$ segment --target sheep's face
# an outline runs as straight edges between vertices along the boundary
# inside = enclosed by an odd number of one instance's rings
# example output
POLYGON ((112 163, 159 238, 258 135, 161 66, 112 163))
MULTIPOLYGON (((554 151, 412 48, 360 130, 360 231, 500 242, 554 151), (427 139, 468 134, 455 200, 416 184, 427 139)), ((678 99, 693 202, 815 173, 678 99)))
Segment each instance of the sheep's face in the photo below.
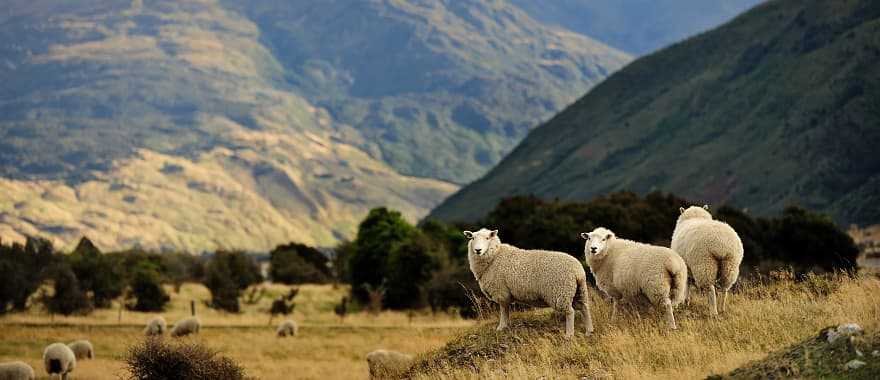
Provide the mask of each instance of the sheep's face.
POLYGON ((472 252, 478 256, 489 255, 494 252, 496 247, 500 244, 500 240, 498 236, 498 230, 490 230, 483 228, 476 232, 466 231, 463 232, 465 236, 469 239, 468 247, 468 251, 472 252))
POLYGON ((607 253, 607 246, 615 237, 613 231, 600 227, 589 233, 585 232, 580 235, 586 240, 584 251, 586 257, 603 258, 607 253))
POLYGON ((703 205, 702 207, 696 206, 691 206, 686 209, 680 206, 680 215, 676 223, 689 219, 713 219, 711 214, 709 212, 709 205, 703 205))

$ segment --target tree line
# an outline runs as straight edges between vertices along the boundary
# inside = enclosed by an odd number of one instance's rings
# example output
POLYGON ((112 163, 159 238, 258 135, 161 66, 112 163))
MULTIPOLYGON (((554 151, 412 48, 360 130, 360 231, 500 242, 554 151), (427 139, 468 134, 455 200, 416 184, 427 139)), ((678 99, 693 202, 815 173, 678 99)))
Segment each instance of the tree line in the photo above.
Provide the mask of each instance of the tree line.
MULTIPOLYGON (((343 317, 350 301, 355 308, 390 309, 430 308, 436 311, 456 310, 466 316, 474 314, 474 301, 482 295, 467 265, 467 241, 460 231, 485 227, 499 229, 502 241, 527 249, 549 249, 569 253, 583 262, 583 243, 578 234, 602 225, 629 239, 668 246, 680 208, 692 204, 674 195, 656 192, 641 196, 628 192, 618 192, 586 202, 545 200, 530 195, 503 199, 487 216, 476 222, 448 224, 431 219, 412 226, 399 212, 385 208, 372 209, 359 226, 355 240, 342 242, 328 251, 293 242, 278 246, 269 253, 269 280, 287 284, 318 283, 350 283, 351 295, 335 311, 343 317)), ((262 295, 254 288, 245 294, 245 290, 264 280, 254 256, 238 251, 220 251, 199 256, 180 253, 154 253, 137 250, 102 253, 85 237, 69 255, 56 252, 48 240, 29 237, 25 244, 0 244, 0 313, 24 310, 34 304, 42 304, 49 312, 66 315, 112 306, 112 301, 121 297, 123 307, 138 311, 162 311, 170 298, 162 284, 170 285, 175 293, 184 282, 202 282, 212 294, 206 306, 238 313, 242 301, 253 303, 262 295)), ((746 253, 743 268, 745 272, 765 272, 785 266, 797 273, 855 269, 858 251, 852 239, 827 216, 796 207, 787 207, 778 217, 755 217, 727 205, 711 210, 715 218, 729 223, 741 235, 746 253)), ((293 310, 295 292, 274 302, 270 314, 287 314, 293 310)))

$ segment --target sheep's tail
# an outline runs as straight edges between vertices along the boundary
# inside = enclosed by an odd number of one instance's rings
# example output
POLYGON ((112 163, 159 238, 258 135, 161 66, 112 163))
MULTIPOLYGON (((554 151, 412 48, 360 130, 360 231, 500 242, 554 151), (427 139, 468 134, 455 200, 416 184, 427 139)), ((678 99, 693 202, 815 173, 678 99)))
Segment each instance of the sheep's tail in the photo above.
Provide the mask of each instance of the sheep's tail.
POLYGON ((673 305, 677 305, 683 302, 687 295, 688 276, 687 272, 687 268, 683 261, 679 257, 679 260, 669 259, 666 263, 666 269, 670 278, 670 299, 673 305))
POLYGON ((46 371, 50 374, 57 373, 61 373, 63 369, 61 360, 56 358, 57 359, 50 359, 49 362, 48 371, 46 371))

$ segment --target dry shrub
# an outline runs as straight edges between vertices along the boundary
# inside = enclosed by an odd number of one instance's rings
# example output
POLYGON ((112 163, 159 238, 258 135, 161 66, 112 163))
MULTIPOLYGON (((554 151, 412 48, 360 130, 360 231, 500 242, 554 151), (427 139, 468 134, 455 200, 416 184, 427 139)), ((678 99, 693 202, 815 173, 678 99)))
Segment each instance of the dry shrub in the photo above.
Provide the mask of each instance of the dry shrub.
POLYGON ((149 338, 140 344, 132 346, 124 359, 128 370, 130 374, 129 379, 145 380, 168 380, 177 379, 206 380, 223 379, 234 380, 247 379, 244 368, 229 358, 218 354, 218 352, 196 342, 169 343, 159 338, 149 338))

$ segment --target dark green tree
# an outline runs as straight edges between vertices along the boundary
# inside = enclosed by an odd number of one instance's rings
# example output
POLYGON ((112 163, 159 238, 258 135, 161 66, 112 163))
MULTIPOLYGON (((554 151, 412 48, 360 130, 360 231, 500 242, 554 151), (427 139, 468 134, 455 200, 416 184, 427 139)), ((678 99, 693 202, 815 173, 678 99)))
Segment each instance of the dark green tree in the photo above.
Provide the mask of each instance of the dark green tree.
POLYGON ((387 290, 384 300, 384 306, 393 309, 401 309, 427 306, 423 303, 422 294, 422 286, 431 277, 431 272, 438 267, 438 258, 440 254, 436 251, 439 246, 421 233, 413 233, 410 238, 393 247, 387 261, 387 290))
POLYGON ((331 281, 333 277, 331 270, 328 264, 329 260, 325 255, 316 249, 302 244, 294 243, 278 246, 270 252, 270 276, 273 281, 288 284, 315 283, 326 283, 331 281))
POLYGON ((119 263, 110 256, 103 255, 98 249, 87 237, 83 237, 68 259, 83 291, 91 292, 93 305, 98 308, 106 308, 111 306, 112 300, 120 296, 125 288, 126 284, 119 263))
POLYGON ((211 307, 230 312, 240 312, 239 298, 242 291, 249 286, 262 281, 259 269, 252 258, 242 252, 236 252, 218 251, 206 266, 204 284, 210 290, 212 297, 210 304, 211 307))
POLYGON ((40 286, 47 274, 45 269, 57 260, 51 242, 45 239, 29 237, 25 245, 14 243, 8 246, 0 244, 0 285, 0 314, 12 311, 22 311, 26 309, 28 299, 40 286))
POLYGON ((83 291, 75 274, 68 264, 64 263, 58 263, 49 272, 49 278, 52 282, 54 291, 51 296, 47 295, 43 297, 43 302, 45 306, 50 313, 63 315, 67 316, 73 314, 84 314, 92 311, 92 306, 85 291, 83 291))
POLYGON ((373 208, 359 226, 357 237, 355 243, 356 249, 350 260, 352 297, 363 304, 369 303, 369 296, 365 284, 377 289, 388 276, 388 256, 395 246, 406 240, 415 233, 416 229, 402 218, 401 213, 383 208, 373 208))
POLYGON ((129 300, 128 309, 143 312, 155 312, 164 310, 165 305, 170 301, 170 298, 163 288, 161 282, 161 276, 156 265, 148 261, 142 261, 132 270, 131 290, 128 296, 129 300))

